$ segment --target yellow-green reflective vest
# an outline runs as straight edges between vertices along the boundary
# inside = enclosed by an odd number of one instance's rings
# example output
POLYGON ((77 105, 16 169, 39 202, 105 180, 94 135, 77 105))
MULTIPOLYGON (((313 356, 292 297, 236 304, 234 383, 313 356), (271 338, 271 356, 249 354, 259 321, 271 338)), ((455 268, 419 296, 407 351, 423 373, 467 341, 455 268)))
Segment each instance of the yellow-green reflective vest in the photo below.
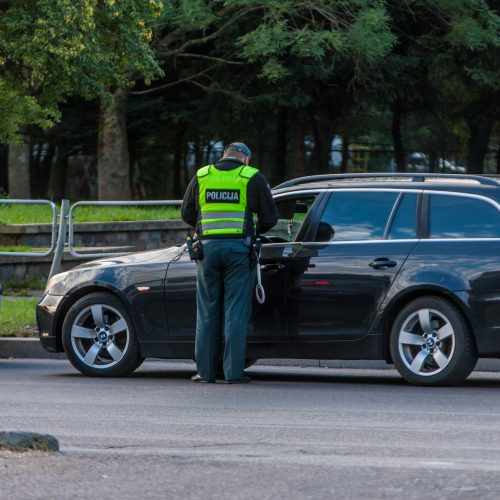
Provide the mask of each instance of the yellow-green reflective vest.
POLYGON ((199 203, 201 214, 201 229, 203 237, 230 235, 242 237, 245 227, 245 216, 247 209, 247 185, 251 178, 258 173, 258 169, 245 165, 231 170, 223 171, 212 165, 208 165, 198 170, 197 175, 199 186, 199 203))

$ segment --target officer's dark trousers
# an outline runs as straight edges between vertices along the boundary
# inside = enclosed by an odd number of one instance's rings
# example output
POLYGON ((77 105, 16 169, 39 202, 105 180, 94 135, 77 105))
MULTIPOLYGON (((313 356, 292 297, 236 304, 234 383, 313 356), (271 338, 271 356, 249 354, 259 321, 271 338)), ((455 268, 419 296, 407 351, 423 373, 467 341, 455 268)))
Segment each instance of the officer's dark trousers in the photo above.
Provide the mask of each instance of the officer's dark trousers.
POLYGON ((245 363, 246 341, 246 334, 252 306, 252 294, 255 284, 255 270, 249 269, 249 249, 239 240, 210 240, 203 243, 204 259, 198 263, 197 284, 197 321, 195 354, 198 373, 206 380, 215 380, 216 367, 219 363, 223 337, 225 341, 223 357, 223 367, 225 380, 235 380, 242 377, 245 363))

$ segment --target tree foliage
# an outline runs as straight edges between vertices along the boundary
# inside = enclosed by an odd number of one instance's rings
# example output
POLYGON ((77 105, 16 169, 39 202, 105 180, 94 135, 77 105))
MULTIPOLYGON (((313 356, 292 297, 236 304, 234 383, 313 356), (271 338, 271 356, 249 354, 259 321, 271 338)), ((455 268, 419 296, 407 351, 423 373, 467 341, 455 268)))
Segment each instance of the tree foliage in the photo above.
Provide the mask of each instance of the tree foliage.
MULTIPOLYGON (((84 0, 73 3, 66 0, 0 2, 0 109, 10 118, 0 125, 0 140, 11 136, 20 125, 35 124, 45 128, 58 119, 57 103, 72 93, 91 98, 117 92, 121 87, 130 90, 128 120, 132 184, 144 183, 135 196, 180 196, 195 164, 209 160, 215 141, 245 140, 252 144, 256 159, 275 182, 296 174, 332 171, 331 149, 333 137, 343 136, 344 155, 349 161, 349 144, 372 144, 371 163, 378 147, 380 162, 375 168, 389 168, 388 157, 397 156, 399 170, 407 169, 409 152, 430 151, 434 169, 446 150, 466 160, 471 171, 481 172, 487 150, 498 141, 500 101, 500 24, 498 0, 168 0, 142 1, 84 0)), ((80 141, 86 147, 78 147, 77 130, 72 149, 96 157, 87 129, 80 141)), ((65 123, 44 136, 47 143, 68 144, 61 135, 65 123)), ((336 170, 353 167, 347 160, 336 170)))
POLYGON ((160 0, 57 0, 16 0, 0 3, 0 108, 3 112, 3 119, 0 125, 0 141, 5 142, 16 136, 20 126, 34 124, 46 128, 59 119, 58 104, 68 95, 77 94, 90 98, 109 91, 111 87, 127 84, 133 74, 139 74, 150 80, 161 72, 149 44, 152 36, 151 22, 161 14, 163 6, 160 0))

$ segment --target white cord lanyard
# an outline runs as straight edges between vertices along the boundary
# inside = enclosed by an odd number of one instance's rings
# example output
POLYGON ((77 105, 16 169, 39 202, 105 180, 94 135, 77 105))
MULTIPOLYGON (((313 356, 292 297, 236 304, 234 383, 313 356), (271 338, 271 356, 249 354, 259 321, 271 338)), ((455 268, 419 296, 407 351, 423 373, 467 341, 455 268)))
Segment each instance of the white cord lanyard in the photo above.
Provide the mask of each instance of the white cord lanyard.
POLYGON ((256 271, 257 277, 257 282, 255 290, 256 297, 259 304, 263 304, 265 302, 266 296, 265 291, 262 285, 261 273, 260 258, 260 249, 257 255, 256 271))

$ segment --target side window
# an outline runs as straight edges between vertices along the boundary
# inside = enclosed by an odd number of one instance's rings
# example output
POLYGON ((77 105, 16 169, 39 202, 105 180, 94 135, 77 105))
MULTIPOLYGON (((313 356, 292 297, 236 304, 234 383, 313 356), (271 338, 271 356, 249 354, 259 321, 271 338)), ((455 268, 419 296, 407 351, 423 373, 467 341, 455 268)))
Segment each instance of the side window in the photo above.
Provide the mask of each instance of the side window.
POLYGON ((500 238, 500 213, 496 207, 489 203, 478 199, 461 196, 430 194, 429 217, 429 238, 500 238))
POLYGON ((388 239, 412 239, 416 238, 416 226, 417 204, 417 193, 404 193, 399 203, 388 234, 388 239))
POLYGON ((305 197, 295 197, 275 200, 279 215, 278 222, 275 227, 266 233, 265 236, 275 242, 286 241, 292 241, 296 239, 316 198, 316 194, 305 197))
POLYGON ((387 223, 395 202, 399 194, 395 192, 367 192, 339 191, 333 193, 322 216, 316 237, 316 241, 350 241, 383 239, 387 223))

